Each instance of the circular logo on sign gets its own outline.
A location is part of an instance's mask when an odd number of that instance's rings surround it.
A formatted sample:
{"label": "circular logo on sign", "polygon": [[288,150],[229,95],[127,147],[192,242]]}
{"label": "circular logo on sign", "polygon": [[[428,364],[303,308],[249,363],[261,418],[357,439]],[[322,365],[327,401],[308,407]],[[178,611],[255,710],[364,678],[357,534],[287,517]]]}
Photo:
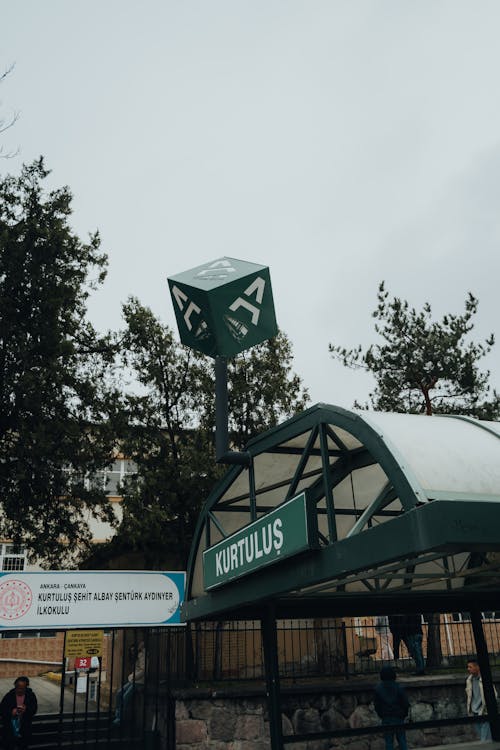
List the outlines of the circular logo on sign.
{"label": "circular logo on sign", "polygon": [[29,609],[33,600],[32,592],[29,586],[23,582],[18,580],[9,580],[0,584],[0,618],[7,620],[13,620],[22,617]]}

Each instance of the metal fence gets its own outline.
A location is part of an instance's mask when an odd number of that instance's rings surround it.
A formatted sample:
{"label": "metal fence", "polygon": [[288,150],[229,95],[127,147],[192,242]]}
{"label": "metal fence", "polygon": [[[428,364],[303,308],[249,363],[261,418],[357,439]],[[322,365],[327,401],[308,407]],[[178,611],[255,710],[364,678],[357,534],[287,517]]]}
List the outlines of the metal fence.
{"label": "metal fence", "polygon": [[61,672],[49,674],[60,683],[60,698],[51,711],[35,717],[33,740],[29,747],[42,747],[46,750],[53,748],[70,747],[74,750],[85,750],[99,746],[103,748],[119,747],[123,750],[133,750],[158,747],[161,736],[164,748],[175,749],[175,719],[171,687],[184,683],[189,670],[186,661],[189,652],[185,628],[180,627],[111,629],[104,632],[102,656],[96,659],[96,663],[81,668],[80,659],[62,659],[64,666]]}
{"label": "metal fence", "polygon": [[[349,678],[358,675],[377,673],[384,664],[392,664],[401,672],[413,672],[415,665],[403,642],[398,655],[394,654],[391,634],[388,628],[376,627],[376,617],[342,620],[295,620],[278,622],[278,653],[281,679],[296,681],[306,678],[339,677]],[[264,676],[263,648],[259,621],[251,622],[223,622],[198,624],[188,631],[192,665],[188,676],[195,681],[231,681],[262,680]],[[471,623],[466,613],[448,613],[436,617],[426,616],[422,617],[423,649],[427,671],[434,673],[463,672],[466,660],[476,655]],[[483,613],[483,627],[492,665],[500,664],[500,618],[496,619],[496,613]]]}
{"label": "metal fence", "polygon": [[[220,681],[226,688],[244,681],[263,682],[265,675],[260,621],[249,622],[209,622],[170,628],[111,630],[105,634],[103,655],[96,670],[78,674],[69,663],[61,676],[61,698],[58,712],[37,718],[37,736],[46,743],[49,736],[54,738],[54,746],[59,746],[71,740],[72,747],[84,750],[98,740],[103,747],[144,748],[156,746],[161,736],[162,748],[175,748],[175,718],[173,688]],[[356,676],[376,674],[384,663],[396,664],[399,671],[414,671],[414,663],[402,644],[398,660],[394,658],[390,633],[382,628],[375,617],[339,620],[319,619],[283,620],[278,623],[278,657],[283,683],[337,678],[346,679]],[[466,614],[449,613],[438,617],[434,626],[430,616],[422,618],[424,654],[428,658],[427,645],[429,630],[439,644],[438,657],[432,665],[427,663],[426,672],[464,673],[466,659],[476,654],[471,624]],[[485,636],[492,665],[500,664],[500,620],[495,613],[484,613],[483,621]],[[122,722],[115,726],[117,699],[124,685],[132,680],[133,686]],[[133,662],[140,642],[145,646],[145,674],[141,675]]]}

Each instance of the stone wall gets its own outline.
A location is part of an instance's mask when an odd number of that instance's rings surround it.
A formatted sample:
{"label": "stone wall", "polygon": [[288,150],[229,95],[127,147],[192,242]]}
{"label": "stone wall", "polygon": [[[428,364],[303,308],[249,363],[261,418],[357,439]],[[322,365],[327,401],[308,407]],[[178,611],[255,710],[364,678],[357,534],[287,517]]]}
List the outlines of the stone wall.
{"label": "stone wall", "polygon": [[[223,693],[194,693],[185,691],[176,696],[176,750],[270,750],[268,713],[265,697],[256,692],[231,696],[227,691]],[[288,735],[339,729],[355,729],[379,724],[379,720],[373,709],[371,685],[344,683],[321,691],[282,691],[282,723],[284,735]],[[426,684],[422,680],[403,682],[411,703],[410,722],[457,718],[465,716],[464,678],[430,678]],[[476,738],[473,726],[460,724],[439,728],[413,729],[409,723],[407,734],[409,748],[420,748],[441,744],[464,742]],[[383,750],[384,742],[382,734],[371,734],[296,743],[287,746],[296,750],[342,750],[347,747],[351,750]]]}

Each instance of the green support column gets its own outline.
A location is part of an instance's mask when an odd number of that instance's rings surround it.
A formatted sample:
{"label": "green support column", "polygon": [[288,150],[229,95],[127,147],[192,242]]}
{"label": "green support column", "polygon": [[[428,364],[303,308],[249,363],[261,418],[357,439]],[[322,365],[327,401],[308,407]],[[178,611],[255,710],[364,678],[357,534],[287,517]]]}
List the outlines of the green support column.
{"label": "green support column", "polygon": [[333,487],[332,483],[328,447],[328,442],[326,429],[326,425],[322,423],[319,428],[320,440],[320,446],[322,458],[322,468],[324,488],[329,534],[329,543],[331,544],[337,540],[337,531],[333,495]]}
{"label": "green support column", "polygon": [[250,517],[252,522],[257,520],[257,504],[256,493],[255,472],[253,459],[251,456],[248,466],[249,488]]}
{"label": "green support column", "polygon": [[261,620],[264,654],[267,693],[270,729],[271,750],[284,750],[283,740],[281,712],[281,699],[279,673],[277,634],[275,608],[274,603],[269,603]]}
{"label": "green support column", "polygon": [[471,622],[476,646],[477,660],[480,668],[484,694],[488,716],[487,717],[490,724],[493,740],[500,741],[500,719],[494,689],[488,651],[483,629],[481,616],[481,612],[477,610],[471,610]]}

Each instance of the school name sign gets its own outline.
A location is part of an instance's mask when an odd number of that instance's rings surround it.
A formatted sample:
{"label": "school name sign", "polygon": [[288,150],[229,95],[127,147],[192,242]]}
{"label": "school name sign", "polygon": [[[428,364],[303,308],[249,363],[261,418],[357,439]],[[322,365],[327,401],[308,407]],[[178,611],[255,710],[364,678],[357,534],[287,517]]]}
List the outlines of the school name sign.
{"label": "school name sign", "polygon": [[204,551],[203,558],[204,588],[208,591],[243,576],[309,549],[317,548],[318,536],[316,509],[309,500],[307,494],[303,492],[275,509]]}
{"label": "school name sign", "polygon": [[184,600],[185,572],[153,572],[149,571],[97,572],[78,571],[66,572],[52,571],[27,573],[0,573],[0,629],[38,629],[94,628],[98,627],[175,625],[180,624],[180,607]]}

